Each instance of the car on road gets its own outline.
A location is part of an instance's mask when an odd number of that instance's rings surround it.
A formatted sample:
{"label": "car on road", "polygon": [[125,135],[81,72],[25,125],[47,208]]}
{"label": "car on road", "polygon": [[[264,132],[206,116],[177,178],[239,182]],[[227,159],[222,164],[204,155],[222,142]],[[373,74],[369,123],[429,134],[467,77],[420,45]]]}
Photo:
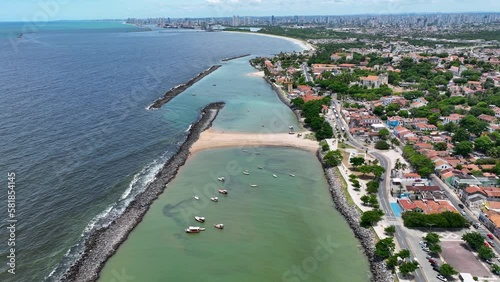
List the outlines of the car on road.
{"label": "car on road", "polygon": [[458,204],[458,206],[462,209],[464,209],[464,205],[462,204]]}
{"label": "car on road", "polygon": [[437,266],[433,266],[433,270],[437,272],[440,272],[440,268]]}
{"label": "car on road", "polygon": [[492,263],[493,265],[493,261],[489,259],[486,259],[485,262],[491,265]]}
{"label": "car on road", "polygon": [[479,223],[474,223],[473,226],[476,230],[477,229],[479,228]]}
{"label": "car on road", "polygon": [[427,247],[423,247],[422,250],[426,252],[430,252],[430,249]]}
{"label": "car on road", "polygon": [[431,258],[429,258],[428,261],[432,264],[437,264],[436,260],[435,260]]}
{"label": "car on road", "polygon": [[493,241],[492,240],[488,240],[488,244],[492,247],[496,246],[495,245]]}
{"label": "car on road", "polygon": [[487,233],[487,237],[492,240],[494,239],[493,235],[489,233],[488,235]]}
{"label": "car on road", "polygon": [[446,282],[447,280],[445,277],[439,274],[435,277],[438,279],[442,281],[445,281]]}

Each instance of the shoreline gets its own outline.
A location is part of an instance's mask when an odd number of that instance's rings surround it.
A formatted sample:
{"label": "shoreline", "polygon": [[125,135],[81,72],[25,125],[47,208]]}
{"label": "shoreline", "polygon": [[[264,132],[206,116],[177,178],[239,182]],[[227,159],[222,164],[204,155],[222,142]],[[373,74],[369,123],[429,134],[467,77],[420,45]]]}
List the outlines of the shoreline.
{"label": "shoreline", "polygon": [[202,72],[197,75],[184,84],[180,84],[172,88],[166,92],[163,96],[159,98],[146,108],[149,110],[153,109],[157,109],[161,107],[180,94],[199,81],[203,78],[216,70],[222,66],[220,65],[214,65]]}
{"label": "shoreline", "polygon": [[[327,168],[324,162],[319,147],[316,151],[316,155],[323,168],[324,175],[330,187],[329,190],[336,208],[346,221],[356,237],[363,247],[363,251],[368,260],[370,267],[370,271],[372,275],[372,281],[377,282],[393,282],[394,279],[391,273],[387,268],[385,262],[377,260],[374,253],[375,249],[375,235],[373,230],[367,229],[360,226],[360,221],[361,215],[355,206],[350,206],[345,196],[341,186],[342,181],[337,172],[334,172],[332,168]],[[282,90],[265,75],[264,79],[271,86],[282,102],[286,105],[295,113],[298,121],[304,128],[304,124],[301,119],[299,111],[295,109],[288,98]]]}
{"label": "shoreline", "polygon": [[316,51],[317,47],[312,44],[304,40],[288,37],[263,33],[253,32],[247,32],[241,31],[243,32],[235,31],[222,31],[224,32],[231,33],[248,34],[255,35],[272,37],[286,40],[294,43],[301,47],[303,51],[308,50]]}
{"label": "shoreline", "polygon": [[189,156],[189,149],[198,139],[202,132],[210,128],[214,120],[226,103],[220,102],[216,102],[208,105],[201,110],[199,119],[194,123],[187,137],[178,150],[176,154],[167,161],[156,175],[154,181],[149,184],[145,189],[132,200],[123,213],[115,218],[108,226],[95,230],[85,241],[84,250],[79,258],[61,277],[60,281],[96,281],[99,277],[100,272],[106,262],[117,250],[120,245],[125,241],[132,230],[139,224],[153,202],[167,187],[169,182],[174,178],[178,171],[185,163]]}
{"label": "shoreline", "polygon": [[370,271],[372,275],[371,281],[378,282],[393,282],[394,278],[391,272],[387,268],[385,262],[382,260],[378,260],[375,255],[375,248],[376,238],[374,233],[372,230],[361,227],[360,222],[361,215],[354,204],[352,207],[348,202],[341,186],[342,181],[337,171],[334,171],[334,168],[327,168],[323,161],[321,152],[318,150],[316,155],[323,167],[325,177],[330,187],[329,190],[336,209],[342,215],[349,225],[355,236],[361,244],[370,266]]}

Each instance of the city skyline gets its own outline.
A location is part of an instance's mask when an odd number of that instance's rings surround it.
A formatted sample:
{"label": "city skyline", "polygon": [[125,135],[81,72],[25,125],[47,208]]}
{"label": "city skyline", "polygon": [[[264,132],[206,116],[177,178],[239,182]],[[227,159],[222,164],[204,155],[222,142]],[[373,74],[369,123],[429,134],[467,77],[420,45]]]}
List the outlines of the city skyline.
{"label": "city skyline", "polygon": [[[0,13],[0,21],[27,21],[76,20],[111,19],[144,18],[164,17],[179,18],[230,17],[234,15],[245,16],[291,16],[295,15],[310,16],[330,16],[376,14],[434,13],[500,12],[500,2],[491,0],[466,1],[462,0],[427,1],[421,0],[414,1],[406,0],[363,0],[359,1],[349,0],[324,0],[312,1],[298,0],[285,1],[281,0],[195,0],[187,2],[178,0],[146,0],[141,2],[129,0],[112,0],[101,3],[94,0],[90,1],[76,0],[54,0],[40,1],[20,0],[15,2],[4,0],[0,0],[3,9]],[[287,9],[282,9],[285,4]]]}

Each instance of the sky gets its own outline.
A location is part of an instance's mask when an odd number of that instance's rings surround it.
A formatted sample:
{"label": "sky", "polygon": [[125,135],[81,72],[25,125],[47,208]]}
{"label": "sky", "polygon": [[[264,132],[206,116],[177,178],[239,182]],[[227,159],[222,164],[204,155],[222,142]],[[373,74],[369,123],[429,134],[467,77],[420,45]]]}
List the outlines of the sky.
{"label": "sky", "polygon": [[226,17],[235,15],[244,16],[267,16],[320,15],[345,15],[373,13],[378,14],[387,14],[437,12],[500,12],[500,0],[0,0],[0,21],[39,21],[93,19],[113,19],[163,17],[179,18],[192,17]]}

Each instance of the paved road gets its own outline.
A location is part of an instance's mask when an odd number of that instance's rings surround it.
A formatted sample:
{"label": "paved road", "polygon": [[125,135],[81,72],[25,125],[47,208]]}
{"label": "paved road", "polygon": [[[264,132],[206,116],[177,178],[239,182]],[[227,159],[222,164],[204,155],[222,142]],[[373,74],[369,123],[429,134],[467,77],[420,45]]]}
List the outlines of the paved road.
{"label": "paved road", "polygon": [[[348,143],[360,149],[367,151],[378,159],[381,166],[385,168],[386,172],[382,176],[382,180],[381,187],[386,189],[379,189],[378,196],[380,202],[380,206],[384,212],[388,221],[390,222],[395,220],[395,216],[388,200],[388,187],[390,187],[390,174],[388,173],[392,167],[390,160],[381,154],[375,151],[371,151],[371,149],[355,140],[348,130],[347,124],[340,114],[340,102],[336,101],[332,101],[332,106],[334,106],[339,114],[339,119],[336,120],[346,129],[348,139]],[[406,238],[406,234],[402,227],[395,223],[396,229],[395,238],[401,248],[410,250],[412,257],[416,257]],[[415,282],[425,282],[427,280],[420,268],[415,271]],[[418,259],[420,264],[426,263],[422,259]]]}
{"label": "paved road", "polygon": [[[395,216],[389,202],[388,197],[388,192],[390,185],[390,176],[389,172],[392,166],[389,159],[377,152],[371,151],[370,153],[376,157],[379,161],[380,165],[385,168],[386,172],[382,175],[382,182],[381,189],[379,189],[378,194],[379,201],[388,221],[395,219]],[[395,237],[401,249],[409,249],[413,258],[417,257],[420,264],[426,263],[425,256],[424,254],[423,259],[421,254],[416,255],[420,250],[415,251],[415,249],[411,248],[407,240],[407,235],[405,231],[402,227],[396,224],[396,230]],[[426,281],[424,274],[420,269],[415,271],[415,281],[419,282],[422,281]]]}
{"label": "paved road", "polygon": [[308,67],[306,63],[303,63],[301,66],[302,71],[304,76],[305,76],[306,82],[313,82],[313,80],[310,75],[308,71]]}

